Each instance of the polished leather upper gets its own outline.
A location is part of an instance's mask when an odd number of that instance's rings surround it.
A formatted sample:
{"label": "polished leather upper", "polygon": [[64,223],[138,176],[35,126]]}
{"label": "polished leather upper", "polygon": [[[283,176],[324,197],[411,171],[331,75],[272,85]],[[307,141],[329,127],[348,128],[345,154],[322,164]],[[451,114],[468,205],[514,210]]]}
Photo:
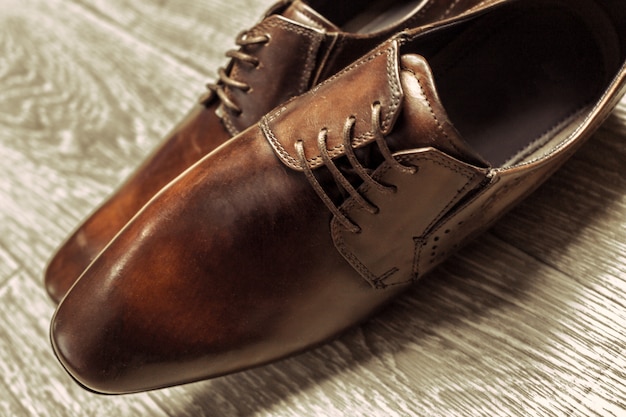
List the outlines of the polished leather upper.
{"label": "polished leather upper", "polygon": [[[265,363],[316,345],[365,319],[538,186],[599,126],[626,89],[626,16],[619,1],[521,0],[509,1],[455,20],[445,27],[418,33],[405,33],[385,43],[311,91],[274,109],[257,124],[212,152],[160,191],[128,224],[88,268],[58,308],[50,328],[56,356],[75,379],[91,390],[109,393],[133,392],[210,378]],[[595,83],[602,88],[582,110],[556,125],[542,138],[528,137],[532,150],[525,149],[514,163],[495,166],[475,152],[454,126],[434,85],[447,79],[449,60],[439,62],[439,54],[454,37],[491,48],[490,39],[478,44],[471,29],[487,30],[505,20],[511,46],[522,44],[530,32],[519,32],[513,23],[545,31],[545,38],[555,36],[554,47],[577,30],[590,42],[586,51],[594,56],[596,49],[616,56],[602,64]],[[531,82],[556,82],[541,68]],[[514,125],[520,120],[505,112],[499,115]],[[523,87],[526,81],[518,73],[512,81]],[[550,16],[552,25],[545,26],[537,16]],[[504,51],[494,62],[517,56]],[[427,60],[416,53],[422,50],[434,66],[432,72]],[[610,39],[619,42],[603,50]]]}
{"label": "polished leather upper", "polygon": [[[323,0],[311,0],[311,7],[299,0],[279,2],[270,8],[263,20],[243,35],[239,52],[253,58],[251,62],[245,59],[234,59],[229,63],[226,73],[244,88],[217,83],[228,99],[237,107],[235,111],[224,104],[216,94],[210,94],[166,137],[161,145],[109,199],[82,223],[63,244],[49,263],[45,275],[46,288],[51,297],[58,302],[88,265],[135,213],[164,186],[194,163],[233,136],[255,123],[269,110],[292,97],[301,94],[338,71],[398,31],[430,23],[453,16],[481,3],[479,0],[433,0],[418,2],[411,13],[393,24],[372,32],[362,33],[345,32],[331,21],[358,14],[368,2],[345,2],[338,8]],[[246,43],[245,38],[264,37],[268,41],[255,43]],[[325,17],[313,9],[324,9]]]}

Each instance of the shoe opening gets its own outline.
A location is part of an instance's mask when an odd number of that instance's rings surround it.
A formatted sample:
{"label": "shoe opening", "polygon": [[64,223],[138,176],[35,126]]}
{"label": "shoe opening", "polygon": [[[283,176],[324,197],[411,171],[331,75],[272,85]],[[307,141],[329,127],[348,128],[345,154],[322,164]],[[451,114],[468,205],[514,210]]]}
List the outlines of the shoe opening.
{"label": "shoe opening", "polygon": [[433,71],[440,98],[452,122],[468,144],[495,167],[507,167],[539,158],[567,137],[592,108],[623,66],[626,55],[626,13],[620,0],[599,1],[595,0],[528,0],[510,2],[484,15],[432,33],[409,46],[413,52],[423,55],[428,61]]}

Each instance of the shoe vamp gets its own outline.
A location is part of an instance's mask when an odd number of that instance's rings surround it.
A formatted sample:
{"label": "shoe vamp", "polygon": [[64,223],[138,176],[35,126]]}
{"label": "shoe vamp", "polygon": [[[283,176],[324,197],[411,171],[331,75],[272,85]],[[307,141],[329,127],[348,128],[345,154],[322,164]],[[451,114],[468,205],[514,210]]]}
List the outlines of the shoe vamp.
{"label": "shoe vamp", "polygon": [[[57,331],[81,340],[68,343],[81,349],[57,348],[67,367],[78,373],[116,376],[115,389],[151,386],[155,387],[210,377],[263,363],[301,350],[326,340],[370,315],[373,310],[393,296],[394,291],[376,291],[358,275],[336,250],[329,233],[330,214],[301,173],[290,170],[280,162],[258,129],[250,129],[197,164],[163,191],[135,217],[85,273],[56,314]],[[176,382],[168,370],[176,364]],[[90,303],[80,302],[88,295]],[[63,322],[73,327],[63,329]]]}

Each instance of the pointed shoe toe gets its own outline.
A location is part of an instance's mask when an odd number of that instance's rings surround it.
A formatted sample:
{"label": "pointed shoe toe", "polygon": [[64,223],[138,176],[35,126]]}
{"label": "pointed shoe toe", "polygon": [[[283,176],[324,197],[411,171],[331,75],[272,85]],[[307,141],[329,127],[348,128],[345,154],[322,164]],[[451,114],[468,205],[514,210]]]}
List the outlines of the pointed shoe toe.
{"label": "pointed shoe toe", "polygon": [[626,13],[621,0],[508,0],[425,31],[401,33],[311,91],[274,109],[254,125],[199,161],[159,192],[119,233],[86,270],[60,304],[51,325],[51,337],[57,357],[72,376],[87,389],[111,394],[143,391],[206,379],[264,364],[311,348],[362,322],[486,228],[545,181],[595,131],[626,91]]}
{"label": "pointed shoe toe", "polygon": [[162,187],[195,162],[225,141],[230,137],[223,129],[213,109],[197,105],[189,113],[166,137],[160,147],[153,152],[124,184],[117,190],[78,227],[59,247],[49,262],[44,272],[44,287],[54,302],[60,302],[77,279],[89,265],[142,206],[154,196]]}
{"label": "pointed shoe toe", "polygon": [[[352,269],[334,249],[328,233],[312,239],[318,229],[327,229],[327,213],[308,185],[300,181],[300,175],[275,162],[274,154],[263,137],[255,131],[222,148],[165,189],[133,219],[86,271],[59,306],[52,321],[51,336],[57,357],[72,376],[90,390],[106,393],[126,393],[158,388],[212,377],[255,366],[304,349],[339,332],[368,313],[373,304],[382,302],[392,294],[372,292],[369,284],[353,274]],[[262,167],[262,174],[250,175],[249,166]],[[277,197],[285,207],[280,212],[273,210]],[[336,274],[350,276],[348,280],[335,280]],[[302,201],[289,197],[308,193]]]}

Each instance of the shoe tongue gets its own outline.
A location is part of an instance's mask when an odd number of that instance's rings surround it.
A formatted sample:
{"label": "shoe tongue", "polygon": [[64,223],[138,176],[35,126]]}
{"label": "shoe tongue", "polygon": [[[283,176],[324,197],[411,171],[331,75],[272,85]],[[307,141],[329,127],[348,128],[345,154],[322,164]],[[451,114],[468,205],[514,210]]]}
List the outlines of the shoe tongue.
{"label": "shoe tongue", "polygon": [[391,148],[398,150],[426,147],[433,147],[462,161],[480,166],[489,166],[487,162],[463,140],[449,119],[437,93],[433,74],[425,59],[418,55],[409,54],[401,56],[400,80],[404,93],[403,111],[396,124],[396,128],[388,139]]}
{"label": "shoe tongue", "polygon": [[339,31],[339,28],[322,16],[316,11],[304,2],[299,0],[295,0],[281,15],[286,18],[310,27],[330,31]]}

